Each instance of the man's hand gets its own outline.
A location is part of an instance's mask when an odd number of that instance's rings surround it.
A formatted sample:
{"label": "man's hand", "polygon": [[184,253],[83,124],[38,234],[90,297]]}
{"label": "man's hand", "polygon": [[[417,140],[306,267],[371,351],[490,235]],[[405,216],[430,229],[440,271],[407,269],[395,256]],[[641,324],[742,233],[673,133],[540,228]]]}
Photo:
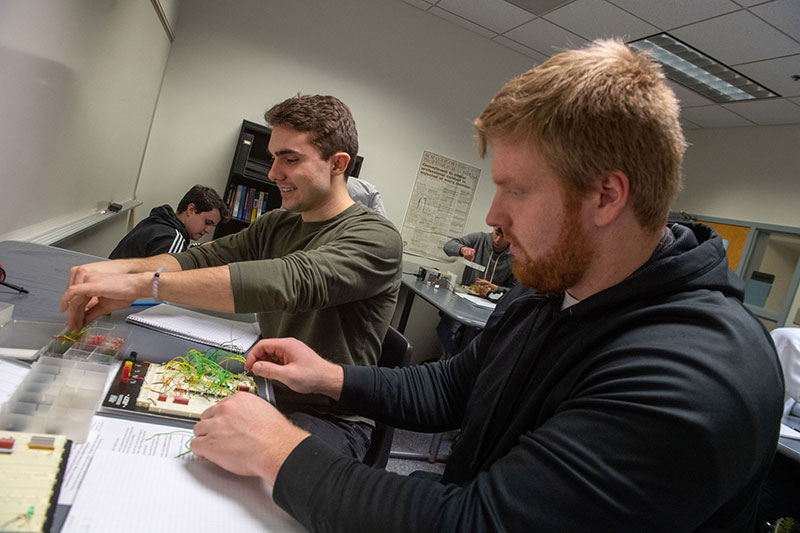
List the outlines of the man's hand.
{"label": "man's hand", "polygon": [[245,369],[265,378],[278,380],[297,392],[305,394],[310,393],[322,393],[338,401],[343,385],[343,371],[341,367],[323,359],[305,344],[294,338],[262,339],[248,352]]}
{"label": "man's hand", "polygon": [[195,438],[190,443],[191,450],[198,456],[204,458],[237,475],[261,477],[273,486],[282,464],[294,448],[307,437],[309,433],[293,425],[268,402],[251,393],[239,392],[222,400],[215,405],[205,410],[194,427]]}
{"label": "man's hand", "polygon": [[498,290],[499,286],[488,281],[484,279],[479,279],[475,280],[479,287],[479,292],[481,296],[486,297],[490,292],[494,292]]}
{"label": "man's hand", "polygon": [[461,248],[459,252],[461,256],[463,256],[466,260],[470,261],[474,261],[475,255],[475,249],[468,247],[465,246]]}
{"label": "man's hand", "polygon": [[137,298],[152,296],[152,276],[159,267],[163,267],[168,271],[181,270],[178,261],[166,253],[152,257],[114,260],[90,263],[73,267],[70,271],[68,286],[60,302],[60,312],[68,311],[67,320],[67,328],[71,331],[80,330],[86,324],[98,317],[109,312],[127,307]]}
{"label": "man's hand", "polygon": [[112,261],[108,260],[80,265],[71,268],[68,286],[84,283],[89,276],[123,274],[138,271],[134,269],[135,261],[125,260],[116,260]]}
{"label": "man's hand", "polygon": [[79,280],[69,286],[62,297],[60,305],[61,312],[67,311],[67,330],[72,331],[78,331],[86,324],[103,315],[112,311],[129,307],[134,300],[141,297],[146,297],[152,295],[152,283],[153,273],[121,274],[89,274],[81,271]]}

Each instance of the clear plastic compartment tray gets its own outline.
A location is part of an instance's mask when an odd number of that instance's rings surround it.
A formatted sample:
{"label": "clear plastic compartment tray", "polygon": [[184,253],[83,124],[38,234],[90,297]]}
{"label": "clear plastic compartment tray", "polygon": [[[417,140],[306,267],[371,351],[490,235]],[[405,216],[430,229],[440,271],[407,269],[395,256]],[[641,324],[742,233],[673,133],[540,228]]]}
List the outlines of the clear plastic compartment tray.
{"label": "clear plastic compartment tray", "polygon": [[5,403],[0,411],[0,429],[53,434],[62,434],[76,442],[83,442],[88,435],[91,420],[103,394],[104,384],[111,367],[107,364],[46,356],[41,356],[10,399]]}
{"label": "clear plastic compartment tray", "polygon": [[86,329],[80,337],[76,339],[65,330],[45,345],[39,352],[39,357],[48,356],[72,360],[108,364],[116,358],[120,358],[130,338],[132,331],[131,326],[105,323],[101,322],[93,322]]}

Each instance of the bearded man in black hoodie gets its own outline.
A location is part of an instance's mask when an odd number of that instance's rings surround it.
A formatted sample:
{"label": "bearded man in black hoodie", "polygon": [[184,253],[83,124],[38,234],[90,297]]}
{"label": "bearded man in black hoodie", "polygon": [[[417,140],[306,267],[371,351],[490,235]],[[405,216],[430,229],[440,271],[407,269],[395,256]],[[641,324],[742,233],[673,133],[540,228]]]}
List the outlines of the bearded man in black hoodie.
{"label": "bearded man in black hoodie", "polygon": [[680,127],[678,102],[654,59],[615,40],[602,40],[582,49],[560,53],[504,85],[475,123],[482,154],[491,149],[495,195],[485,223],[502,228],[514,256],[513,271],[520,285],[503,297],[481,334],[461,353],[437,363],[395,369],[332,364],[295,339],[264,339],[249,352],[246,368],[300,391],[324,393],[341,407],[403,429],[433,432],[461,429],[440,480],[383,472],[336,455],[315,437],[288,423],[273,407],[250,394],[235,394],[205,411],[194,429],[193,452],[239,475],[257,475],[273,485],[273,500],[312,531],[446,531],[621,532],[754,531],[759,491],[776,451],[783,405],[783,374],[770,335],[743,303],[744,283],[729,267],[722,239],[708,225],[668,223],[670,203],[681,186],[681,163],[686,144]]}
{"label": "bearded man in black hoodie", "polygon": [[220,222],[229,219],[229,209],[213,188],[195,184],[184,196],[178,205],[177,213],[167,204],[153,208],[148,217],[138,223],[119,243],[109,256],[110,259],[148,257],[164,253],[178,253],[186,250],[190,241],[198,240],[208,233]]}

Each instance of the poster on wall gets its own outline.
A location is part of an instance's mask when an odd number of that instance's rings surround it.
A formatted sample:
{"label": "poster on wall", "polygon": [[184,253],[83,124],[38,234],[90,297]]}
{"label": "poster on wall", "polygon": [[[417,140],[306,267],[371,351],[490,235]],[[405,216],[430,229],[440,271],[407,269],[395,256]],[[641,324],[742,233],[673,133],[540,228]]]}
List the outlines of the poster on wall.
{"label": "poster on wall", "polygon": [[444,243],[452,238],[463,236],[480,174],[482,169],[424,150],[404,219],[401,232],[405,253],[441,261],[453,261],[441,250]]}

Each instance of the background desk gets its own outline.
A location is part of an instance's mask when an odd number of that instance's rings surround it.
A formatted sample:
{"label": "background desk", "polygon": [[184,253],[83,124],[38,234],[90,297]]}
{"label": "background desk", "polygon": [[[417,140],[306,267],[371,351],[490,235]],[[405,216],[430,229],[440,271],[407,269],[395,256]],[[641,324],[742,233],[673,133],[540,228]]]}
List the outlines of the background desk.
{"label": "background desk", "polygon": [[[0,242],[0,262],[5,270],[9,282],[27,289],[30,294],[21,294],[10,288],[0,285],[0,301],[14,304],[13,318],[19,320],[51,321],[65,323],[65,315],[59,312],[59,301],[68,283],[70,267],[103,259],[97,257],[43,245],[14,241]],[[136,351],[140,359],[155,362],[165,362],[192,349],[206,349],[196,343],[140,327],[132,327],[132,332],[122,356],[127,356],[130,351]],[[124,324],[126,315],[140,311],[142,307],[130,307],[101,318],[103,322]],[[69,506],[57,505],[52,531],[59,531],[69,511]],[[236,315],[208,312],[208,314],[253,322],[253,315]],[[188,425],[180,422],[170,423],[175,426]],[[158,419],[147,419],[152,423],[158,423]]]}
{"label": "background desk", "polygon": [[786,438],[780,438],[778,445],[778,452],[779,452],[788,457],[799,463],[800,463],[800,441]]}
{"label": "background desk", "polygon": [[449,289],[442,287],[436,288],[425,283],[412,274],[403,274],[402,283],[408,290],[403,309],[398,325],[398,331],[404,333],[415,296],[419,296],[445,314],[473,330],[479,330],[483,328],[492,312],[493,308],[484,308],[471,303],[467,300],[456,295]]}

